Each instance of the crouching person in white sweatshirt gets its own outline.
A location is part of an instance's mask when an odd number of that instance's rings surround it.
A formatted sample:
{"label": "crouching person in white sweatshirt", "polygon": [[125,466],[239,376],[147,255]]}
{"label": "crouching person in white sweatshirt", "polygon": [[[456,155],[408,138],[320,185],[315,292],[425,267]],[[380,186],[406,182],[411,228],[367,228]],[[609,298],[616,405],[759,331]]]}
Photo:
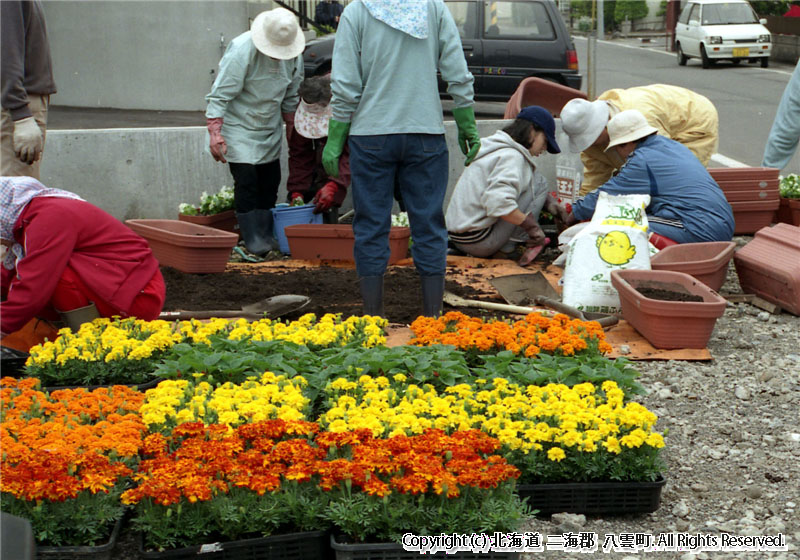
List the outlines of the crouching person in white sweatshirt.
{"label": "crouching person in white sweatshirt", "polygon": [[447,208],[445,218],[449,237],[457,249],[474,257],[489,257],[500,251],[509,252],[514,243],[525,243],[526,250],[519,264],[529,264],[548,242],[538,223],[538,217],[543,207],[558,216],[558,205],[549,193],[545,177],[536,170],[536,157],[545,151],[556,154],[561,151],[555,140],[555,121],[547,110],[537,105],[523,108],[513,123],[481,141],[481,148],[476,158],[464,171],[454,189]]}

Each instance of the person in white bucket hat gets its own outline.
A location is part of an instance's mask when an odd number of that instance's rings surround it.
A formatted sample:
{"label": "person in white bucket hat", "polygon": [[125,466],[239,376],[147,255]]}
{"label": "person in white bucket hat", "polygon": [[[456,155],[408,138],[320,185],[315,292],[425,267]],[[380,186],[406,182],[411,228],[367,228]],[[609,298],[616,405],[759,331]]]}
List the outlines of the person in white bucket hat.
{"label": "person in white bucket hat", "polygon": [[572,212],[567,219],[567,225],[592,218],[600,191],[613,195],[644,194],[650,195],[650,202],[646,210],[650,231],[676,243],[731,241],[734,229],[734,220],[732,210],[723,192],[696,156],[683,144],[660,135],[639,110],[627,110],[619,113],[608,122],[608,152],[613,152],[625,162],[618,173],[603,185],[572,204]]}
{"label": "person in white bucket hat", "polygon": [[338,162],[338,176],[334,177],[327,173],[322,163],[322,155],[327,141],[329,120],[332,116],[331,101],[330,74],[306,78],[301,85],[300,90],[301,99],[295,114],[295,131],[288,145],[289,149],[287,190],[289,202],[312,202],[315,206],[314,213],[323,213],[324,223],[336,223],[338,219],[338,210],[345,198],[350,181],[349,151],[346,145]]}
{"label": "person in white bucket hat", "polygon": [[234,203],[241,236],[248,251],[261,256],[279,247],[272,234],[273,220],[270,209],[275,206],[281,175],[279,158],[282,144],[282,131],[285,122],[287,142],[291,139],[294,127],[294,114],[299,101],[298,90],[304,75],[302,54],[306,41],[296,18],[288,9],[277,8],[259,14],[252,22],[251,29],[239,35],[230,42],[219,64],[219,71],[210,93],[206,96],[207,106],[206,110],[209,152],[216,161],[228,164],[234,183]]}
{"label": "person in white bucket hat", "polygon": [[593,103],[583,99],[571,99],[562,109],[560,114],[562,128],[569,138],[569,148],[573,153],[581,152],[584,170],[580,193],[584,195],[600,186],[611,178],[614,171],[620,168],[624,162],[614,151],[606,152],[608,142],[607,123],[614,116],[624,110],[637,109],[643,114],[650,125],[658,129],[659,134],[677,141],[686,146],[706,166],[718,147],[718,114],[712,102],[705,97],[688,89],[664,84],[651,85],[624,89],[613,89],[603,92]]}

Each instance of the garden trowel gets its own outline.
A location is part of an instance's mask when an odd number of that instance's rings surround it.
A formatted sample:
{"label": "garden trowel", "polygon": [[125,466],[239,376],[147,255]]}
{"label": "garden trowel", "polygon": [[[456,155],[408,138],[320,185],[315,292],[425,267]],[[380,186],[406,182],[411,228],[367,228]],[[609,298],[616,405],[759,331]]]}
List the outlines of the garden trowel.
{"label": "garden trowel", "polygon": [[585,312],[568,305],[560,301],[560,295],[541,272],[536,273],[501,276],[488,280],[497,291],[509,304],[518,305],[536,305],[548,307],[566,315],[586,321],[597,321],[604,329],[618,323],[618,317],[612,314]]}
{"label": "garden trowel", "polygon": [[243,306],[240,310],[179,311],[167,311],[160,314],[158,319],[167,320],[205,319],[216,318],[242,318],[253,320],[268,318],[276,318],[300,310],[309,304],[311,300],[308,296],[294,295],[280,295],[261,300],[257,302]]}

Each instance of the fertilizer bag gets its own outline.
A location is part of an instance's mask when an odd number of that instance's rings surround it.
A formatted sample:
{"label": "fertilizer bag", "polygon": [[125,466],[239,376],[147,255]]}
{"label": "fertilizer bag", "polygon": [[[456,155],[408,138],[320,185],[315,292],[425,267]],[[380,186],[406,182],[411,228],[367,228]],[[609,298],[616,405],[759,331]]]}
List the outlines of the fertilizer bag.
{"label": "fertilizer bag", "polygon": [[563,278],[563,302],[578,309],[589,312],[617,313],[621,311],[619,297],[610,280],[611,271],[617,269],[650,269],[648,226],[645,210],[650,200],[649,195],[610,195],[600,191],[596,208],[591,221],[569,241]]}

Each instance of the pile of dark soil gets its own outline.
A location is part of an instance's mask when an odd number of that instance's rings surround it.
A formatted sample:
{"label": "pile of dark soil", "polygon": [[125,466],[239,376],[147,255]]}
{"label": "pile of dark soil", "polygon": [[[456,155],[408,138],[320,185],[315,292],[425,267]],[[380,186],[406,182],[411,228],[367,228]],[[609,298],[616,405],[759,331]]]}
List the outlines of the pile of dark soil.
{"label": "pile of dark soil", "polygon": [[[306,313],[314,313],[319,317],[326,313],[341,313],[343,318],[362,314],[362,303],[356,270],[322,266],[318,268],[273,270],[257,274],[246,272],[232,271],[216,274],[186,274],[171,268],[162,267],[167,290],[164,311],[236,310],[247,304],[277,295],[288,294],[304,295],[311,298],[310,304],[301,311],[283,318],[287,320],[293,320]],[[419,277],[414,267],[395,267],[386,272],[384,287],[384,303],[386,318],[393,323],[409,324],[420,314],[422,303]],[[446,280],[446,289],[462,297],[470,299],[485,299],[485,295],[450,280]],[[445,310],[458,310],[473,316],[494,317],[498,313],[472,308],[452,308],[448,306]]]}

